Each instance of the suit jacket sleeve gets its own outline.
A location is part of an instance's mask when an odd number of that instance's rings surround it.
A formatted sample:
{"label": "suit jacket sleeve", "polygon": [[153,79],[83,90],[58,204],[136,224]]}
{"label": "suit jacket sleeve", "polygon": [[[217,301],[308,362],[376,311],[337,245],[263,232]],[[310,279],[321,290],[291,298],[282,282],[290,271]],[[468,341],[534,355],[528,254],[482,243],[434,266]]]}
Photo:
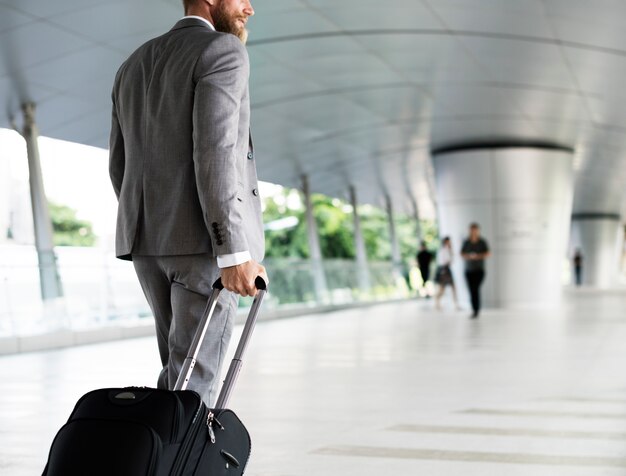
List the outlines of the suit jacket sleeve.
{"label": "suit jacket sleeve", "polygon": [[112,112],[112,121],[109,147],[109,172],[113,187],[117,197],[119,200],[124,175],[125,163],[124,141],[116,110],[115,100],[114,102]]}
{"label": "suit jacket sleeve", "polygon": [[242,195],[243,181],[239,171],[241,157],[237,157],[240,110],[243,98],[247,95],[249,75],[249,62],[245,47],[233,34],[218,34],[198,60],[194,76],[196,82],[193,109],[193,156],[197,190],[204,217],[212,242],[212,247],[214,255],[225,255],[249,250],[247,239],[244,232]]}

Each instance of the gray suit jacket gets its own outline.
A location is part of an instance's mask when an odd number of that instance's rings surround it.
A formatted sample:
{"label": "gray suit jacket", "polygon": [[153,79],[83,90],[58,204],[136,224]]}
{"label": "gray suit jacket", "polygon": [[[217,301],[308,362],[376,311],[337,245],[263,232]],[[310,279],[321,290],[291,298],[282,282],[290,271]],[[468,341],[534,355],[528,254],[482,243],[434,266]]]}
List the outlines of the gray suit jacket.
{"label": "gray suit jacket", "polygon": [[142,45],[121,66],[116,76],[112,94],[113,104],[110,143],[110,176],[119,201],[116,240],[116,255],[123,259],[131,259],[131,254],[161,256],[211,253],[217,256],[249,250],[254,260],[261,261],[264,253],[263,227],[255,163],[249,129],[250,109],[248,88],[249,62],[245,47],[234,35],[215,32],[199,19],[183,19],[165,34]]}

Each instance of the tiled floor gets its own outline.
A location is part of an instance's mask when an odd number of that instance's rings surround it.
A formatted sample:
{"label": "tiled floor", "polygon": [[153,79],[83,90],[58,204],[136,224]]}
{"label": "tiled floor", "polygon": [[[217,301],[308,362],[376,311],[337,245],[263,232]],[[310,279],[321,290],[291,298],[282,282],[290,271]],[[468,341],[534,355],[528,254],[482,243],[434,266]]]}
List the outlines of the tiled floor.
{"label": "tiled floor", "polygon": [[[467,318],[468,312],[433,312],[431,301],[418,301],[261,323],[257,329],[232,405],[249,429],[253,438],[253,455],[246,474],[258,476],[359,475],[494,476],[626,476],[626,293],[568,292],[567,303],[562,311],[486,311],[477,322]],[[52,437],[67,417],[77,398],[87,390],[104,386],[151,385],[158,370],[155,344],[151,338],[132,340],[57,351],[0,358],[0,475],[21,476],[40,474]]]}

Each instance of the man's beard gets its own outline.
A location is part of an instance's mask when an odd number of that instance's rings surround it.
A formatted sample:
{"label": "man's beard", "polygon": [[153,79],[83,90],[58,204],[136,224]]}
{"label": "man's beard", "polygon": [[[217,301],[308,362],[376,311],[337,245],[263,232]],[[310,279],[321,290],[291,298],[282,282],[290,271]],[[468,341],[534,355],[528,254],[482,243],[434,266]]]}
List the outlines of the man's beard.
{"label": "man's beard", "polygon": [[221,32],[236,35],[245,45],[248,38],[248,32],[245,27],[239,24],[237,20],[244,19],[245,21],[245,17],[229,16],[229,14],[224,7],[221,2],[213,16],[215,29]]}

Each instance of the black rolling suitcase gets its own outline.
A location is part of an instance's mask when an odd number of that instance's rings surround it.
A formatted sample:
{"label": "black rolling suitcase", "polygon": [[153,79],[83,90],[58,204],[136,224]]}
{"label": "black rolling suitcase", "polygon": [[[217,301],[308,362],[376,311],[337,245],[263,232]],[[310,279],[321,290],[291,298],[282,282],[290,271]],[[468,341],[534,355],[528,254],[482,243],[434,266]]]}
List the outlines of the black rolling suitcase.
{"label": "black rolling suitcase", "polygon": [[85,394],[77,403],[68,421],[58,432],[52,444],[43,476],[235,476],[243,474],[250,454],[251,444],[248,432],[235,413],[226,408],[241,367],[242,359],[257,319],[260,306],[267,289],[263,279],[257,278],[258,293],[250,310],[242,336],[224,382],[214,410],[207,408],[195,391],[185,390],[222,286],[220,279],[215,283],[202,321],[173,391],[136,387],[99,389]]}

